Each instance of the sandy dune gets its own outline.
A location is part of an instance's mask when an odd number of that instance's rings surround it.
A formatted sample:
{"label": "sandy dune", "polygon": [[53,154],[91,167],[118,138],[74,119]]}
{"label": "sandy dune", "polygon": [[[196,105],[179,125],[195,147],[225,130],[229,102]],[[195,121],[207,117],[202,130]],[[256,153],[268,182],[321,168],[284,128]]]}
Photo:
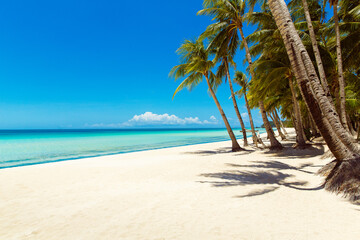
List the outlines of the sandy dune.
{"label": "sandy dune", "polygon": [[[279,153],[258,150],[248,147],[246,152],[233,153],[229,151],[229,142],[212,143],[132,153],[0,170],[0,239],[8,240],[17,239],[77,239],[142,239],[164,239],[168,240],[183,239],[277,239],[360,239],[360,206],[352,204],[338,196],[329,193],[320,188],[323,179],[314,174],[321,166],[330,161],[319,158],[324,152],[324,146],[319,144],[308,150],[293,150],[289,148]],[[293,143],[283,142],[289,147]]]}

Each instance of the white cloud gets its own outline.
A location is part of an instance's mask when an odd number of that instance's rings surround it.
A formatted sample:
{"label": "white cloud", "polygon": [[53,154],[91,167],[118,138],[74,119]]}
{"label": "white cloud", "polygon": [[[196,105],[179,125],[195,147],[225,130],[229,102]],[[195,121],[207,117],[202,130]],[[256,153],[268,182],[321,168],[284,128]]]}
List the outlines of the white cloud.
{"label": "white cloud", "polygon": [[131,119],[124,124],[126,124],[131,126],[138,125],[192,125],[196,125],[211,124],[215,123],[214,118],[217,122],[216,118],[212,116],[213,118],[210,117],[211,121],[202,121],[197,117],[189,117],[181,118],[175,115],[169,115],[168,113],[162,114],[158,114],[150,112],[145,112],[145,113],[138,115],[136,115]]}
{"label": "white cloud", "polygon": [[217,124],[218,120],[213,116],[210,117],[210,120],[206,120],[202,121],[197,117],[189,117],[181,118],[175,115],[171,115],[167,113],[163,114],[158,114],[150,112],[146,112],[139,115],[135,115],[129,120],[125,122],[121,123],[116,123],[106,124],[102,123],[90,124],[85,124],[85,127],[100,128],[112,128],[127,127],[146,126],[150,126],[169,125],[173,126],[180,125],[180,126],[185,125],[204,125]]}
{"label": "white cloud", "polygon": [[248,113],[242,113],[241,115],[244,120],[248,121],[249,117]]}

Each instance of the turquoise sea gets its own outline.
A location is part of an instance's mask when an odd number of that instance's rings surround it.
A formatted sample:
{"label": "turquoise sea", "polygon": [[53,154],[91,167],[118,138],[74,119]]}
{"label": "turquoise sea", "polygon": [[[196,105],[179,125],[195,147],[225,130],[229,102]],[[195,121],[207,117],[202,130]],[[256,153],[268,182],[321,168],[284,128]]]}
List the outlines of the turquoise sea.
{"label": "turquoise sea", "polygon": [[[89,157],[131,152],[195,144],[229,140],[226,129],[143,129],[139,130],[134,130],[0,130],[0,168],[5,168],[29,165],[68,160],[72,160]],[[238,139],[242,138],[239,129],[233,129]],[[263,129],[258,129],[261,133],[266,131]]]}

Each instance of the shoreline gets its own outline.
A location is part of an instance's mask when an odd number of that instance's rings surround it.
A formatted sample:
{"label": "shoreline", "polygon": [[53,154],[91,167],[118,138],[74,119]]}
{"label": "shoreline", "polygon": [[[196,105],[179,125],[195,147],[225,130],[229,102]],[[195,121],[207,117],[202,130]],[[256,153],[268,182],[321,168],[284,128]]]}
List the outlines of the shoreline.
{"label": "shoreline", "polygon": [[[215,143],[232,142],[229,140],[223,140],[225,141],[207,142],[192,144],[188,144],[177,146],[172,146],[155,148],[140,150],[134,150],[126,152],[107,153],[91,156],[78,157],[70,158],[55,160],[48,161],[36,163],[29,163],[20,165],[12,166],[0,167],[0,171],[3,169],[15,168],[19,167],[23,167],[37,165],[48,164],[61,162],[72,161],[87,159],[103,157],[108,156],[118,155],[134,153],[140,152],[144,152],[148,151],[165,149],[181,147],[191,146],[204,144]],[[239,143],[243,143],[242,139],[237,139]]]}
{"label": "shoreline", "polygon": [[[331,160],[320,159],[327,148],[322,144],[306,150],[294,150],[289,147],[293,144],[293,140],[284,142],[287,147],[283,152],[271,152],[267,150],[258,150],[248,147],[246,152],[232,152],[228,142],[209,143],[82,159],[75,161],[67,161],[4,169],[0,170],[0,213],[0,238],[9,240],[22,239],[70,239],[149,239],[153,240],[166,239],[297,239],[354,239],[360,235],[360,230],[353,225],[360,220],[360,206],[353,205],[346,200],[319,188],[324,179],[314,174],[323,165]],[[337,230],[341,223],[341,231]]]}
{"label": "shoreline", "polygon": [[[108,153],[102,153],[94,155],[88,156],[73,157],[54,160],[46,160],[42,162],[28,163],[12,166],[1,166],[0,164],[0,171],[3,169],[31,166],[35,165],[44,164],[54,163],[68,161],[80,160],[82,159],[93,158],[123,154],[138,152],[142,152],[147,151],[163,149],[178,147],[182,147],[195,145],[211,143],[224,142],[230,142],[230,140],[222,140],[220,141],[206,141],[193,144],[193,143],[178,145],[174,146],[156,147],[151,148],[147,149],[132,150],[120,152]],[[237,139],[240,145],[243,144],[243,138],[239,138]],[[266,133],[261,133],[260,136],[266,135]],[[250,135],[248,136],[249,140],[252,136]],[[221,130],[225,130],[223,129],[218,129]]]}

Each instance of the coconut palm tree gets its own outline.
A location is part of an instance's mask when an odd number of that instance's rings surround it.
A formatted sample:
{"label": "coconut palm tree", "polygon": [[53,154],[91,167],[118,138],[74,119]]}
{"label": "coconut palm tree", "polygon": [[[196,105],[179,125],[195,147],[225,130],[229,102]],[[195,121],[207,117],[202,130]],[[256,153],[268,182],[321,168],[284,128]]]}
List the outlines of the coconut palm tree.
{"label": "coconut palm tree", "polygon": [[246,106],[249,118],[249,120],[251,128],[253,142],[258,148],[258,142],[264,145],[264,144],[261,139],[258,139],[255,130],[252,115],[248,100],[247,95],[247,93],[248,83],[246,75],[242,72],[240,71],[236,71],[235,73],[234,82],[241,86],[241,90],[237,91],[236,93],[239,98],[242,98],[240,97],[244,96]]}
{"label": "coconut palm tree", "polygon": [[[302,1],[303,9],[305,16],[312,45],[313,50],[315,57],[318,70],[321,83],[323,87],[325,93],[332,102],[332,99],[329,88],[323,64],[320,53],[316,36],[309,10],[308,4],[308,0],[300,0]],[[312,1],[316,4],[317,4],[318,1]],[[318,7],[321,9],[320,4]],[[295,2],[298,2],[298,0],[296,1],[292,0]]]}
{"label": "coconut palm tree", "polygon": [[337,58],[338,76],[340,100],[340,107],[339,105],[340,113],[340,119],[343,126],[348,130],[349,130],[348,126],[347,125],[345,105],[346,101],[345,92],[345,83],[343,70],[343,66],[341,48],[340,31],[339,27],[338,6],[338,0],[329,0],[330,6],[331,7],[332,6],[333,7],[334,21],[334,25],[336,36],[336,48]]}
{"label": "coconut palm tree", "polygon": [[360,173],[360,149],[352,137],[343,126],[341,121],[332,104],[327,98],[310,58],[296,30],[286,4],[284,0],[268,0],[267,2],[282,36],[293,71],[302,94],[310,113],[312,114],[313,118],[329,148],[337,160],[330,167],[331,170],[326,179],[325,188],[331,191],[339,192],[356,197],[360,197],[360,181],[358,177]]}
{"label": "coconut palm tree", "polygon": [[[239,33],[246,50],[246,58],[251,70],[252,61],[250,53],[243,31],[243,27],[245,7],[245,1],[241,0],[204,0],[204,5],[203,3],[205,9],[199,12],[200,14],[204,14],[212,16],[216,20],[223,23],[228,25],[228,29],[232,31],[233,36]],[[267,117],[266,112],[264,108],[264,104],[261,102],[259,102],[260,111],[262,116],[267,133],[270,139],[271,146],[269,147],[272,149],[281,149],[282,145],[277,140],[275,137]],[[251,78],[254,79],[254,76],[250,70]]]}
{"label": "coconut palm tree", "polygon": [[171,70],[170,75],[176,79],[186,77],[182,82],[177,88],[173,96],[178,92],[186,87],[190,89],[196,86],[205,78],[210,93],[222,117],[226,127],[227,131],[232,142],[232,151],[238,151],[243,150],[238,143],[224,112],[215,94],[214,89],[219,83],[218,79],[216,77],[211,70],[215,65],[213,61],[209,60],[209,53],[204,46],[203,42],[198,39],[194,41],[187,40],[181,45],[177,52],[180,56],[181,64],[176,66]]}
{"label": "coconut palm tree", "polygon": [[[244,142],[244,146],[248,145],[245,125],[241,116],[236,99],[233,88],[232,79],[231,79],[229,67],[231,65],[235,67],[235,63],[233,62],[233,58],[238,48],[239,42],[239,37],[236,29],[233,29],[230,19],[224,18],[222,17],[221,8],[228,8],[233,6],[223,6],[220,2],[216,2],[210,7],[205,4],[205,8],[199,11],[197,15],[216,15],[216,22],[208,26],[205,32],[200,36],[203,38],[208,38],[209,42],[208,46],[209,50],[215,53],[215,61],[220,63],[218,68],[217,75],[221,80],[224,76],[228,81],[229,85],[232,99],[235,111],[241,126],[243,135]],[[239,6],[239,11],[245,11],[242,9],[242,5]]]}

